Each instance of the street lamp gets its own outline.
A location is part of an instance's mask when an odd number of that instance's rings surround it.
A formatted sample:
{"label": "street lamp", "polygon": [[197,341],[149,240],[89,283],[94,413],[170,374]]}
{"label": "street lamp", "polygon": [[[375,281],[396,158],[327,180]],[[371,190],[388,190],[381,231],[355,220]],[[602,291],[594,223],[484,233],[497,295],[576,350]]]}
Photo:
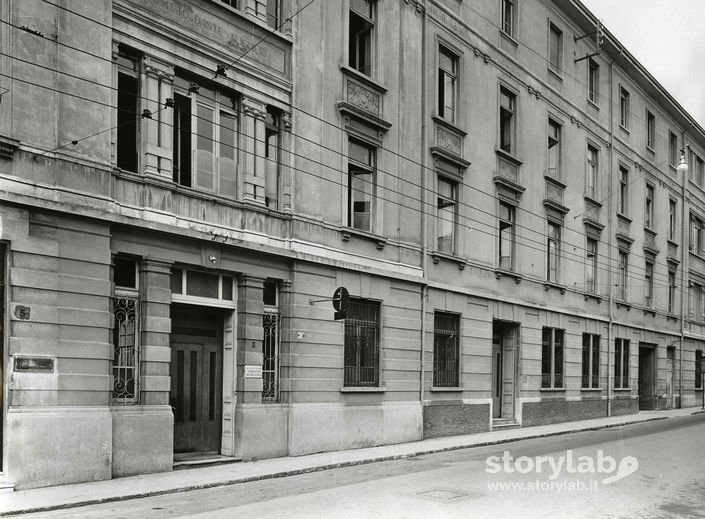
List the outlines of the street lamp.
{"label": "street lamp", "polygon": [[689,170],[688,165],[686,161],[685,154],[685,148],[682,148],[680,154],[680,160],[677,169],[678,172],[683,174],[684,176],[684,181],[687,176]]}

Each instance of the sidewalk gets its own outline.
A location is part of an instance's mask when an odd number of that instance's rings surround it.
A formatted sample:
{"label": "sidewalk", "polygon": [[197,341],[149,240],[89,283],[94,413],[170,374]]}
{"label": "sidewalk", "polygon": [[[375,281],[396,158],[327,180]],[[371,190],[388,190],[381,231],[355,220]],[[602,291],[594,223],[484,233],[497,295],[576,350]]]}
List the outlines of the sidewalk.
{"label": "sidewalk", "polygon": [[550,436],[694,414],[700,411],[699,407],[662,411],[646,411],[633,415],[603,418],[466,435],[430,439],[400,444],[352,450],[321,453],[296,457],[287,457],[248,462],[241,462],[161,473],[127,477],[110,480],[0,493],[0,515],[9,515],[79,506],[198,489],[293,475],[347,466],[377,462],[464,448],[496,444],[517,440]]}

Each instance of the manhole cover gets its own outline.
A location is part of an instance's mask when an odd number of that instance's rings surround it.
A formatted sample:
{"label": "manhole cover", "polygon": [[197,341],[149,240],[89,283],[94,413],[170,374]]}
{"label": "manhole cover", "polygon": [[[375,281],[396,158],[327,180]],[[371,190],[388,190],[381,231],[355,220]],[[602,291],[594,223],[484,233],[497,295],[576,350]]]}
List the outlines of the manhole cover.
{"label": "manhole cover", "polygon": [[428,491],[420,492],[417,494],[423,496],[441,500],[449,500],[467,496],[468,494],[464,492],[457,491],[451,490],[430,490]]}

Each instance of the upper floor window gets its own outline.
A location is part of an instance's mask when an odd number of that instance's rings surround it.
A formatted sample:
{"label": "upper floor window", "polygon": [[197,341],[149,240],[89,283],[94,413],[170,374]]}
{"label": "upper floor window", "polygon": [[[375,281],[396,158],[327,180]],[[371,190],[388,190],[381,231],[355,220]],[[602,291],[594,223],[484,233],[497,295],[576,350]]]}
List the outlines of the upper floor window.
{"label": "upper floor window", "polygon": [[597,292],[598,257],[598,240],[591,238],[587,238],[585,275],[586,287],[586,291],[593,293]]}
{"label": "upper floor window", "polygon": [[645,215],[644,226],[650,229],[654,226],[654,186],[650,184],[646,184],[645,210]]}
{"label": "upper floor window", "polygon": [[372,49],[374,34],[375,21],[374,16],[375,4],[374,0],[350,0],[349,25],[349,66],[368,76],[372,76]]}
{"label": "upper floor window", "polygon": [[499,207],[499,267],[508,270],[513,270],[514,264],[513,260],[515,247],[515,207],[504,202],[500,202]]}
{"label": "upper floor window", "polygon": [[138,165],[139,119],[140,95],[139,91],[140,63],[137,57],[125,51],[121,46],[117,60],[118,75],[117,94],[117,167],[126,171],[137,172]]}
{"label": "upper floor window", "polygon": [[268,106],[266,111],[265,128],[265,200],[267,207],[274,209],[278,209],[278,205],[280,166],[280,135],[281,113],[275,108]]}
{"label": "upper floor window", "polygon": [[501,7],[501,16],[502,30],[508,35],[515,38],[515,29],[516,11],[515,0],[502,0]]}
{"label": "upper floor window", "polygon": [[500,87],[500,118],[499,122],[500,130],[500,148],[507,153],[515,153],[515,148],[514,142],[515,140],[515,121],[516,95],[505,87]]}
{"label": "upper floor window", "polygon": [[591,57],[588,61],[588,99],[593,103],[598,104],[599,100],[599,64],[594,60]]}
{"label": "upper floor window", "polygon": [[646,115],[646,146],[652,150],[655,149],[656,129],[656,122],[654,114],[647,110]]}
{"label": "upper floor window", "polygon": [[236,196],[236,176],[237,170],[239,125],[238,118],[238,99],[232,94],[198,86],[198,95],[188,95],[189,90],[193,91],[194,85],[183,78],[176,76],[174,84],[173,162],[173,181],[182,185],[193,187],[231,198]]}
{"label": "upper floor window", "polygon": [[628,252],[620,249],[619,253],[619,265],[617,288],[617,298],[622,301],[626,301],[627,295],[628,273]]}
{"label": "upper floor window", "polygon": [[563,49],[563,34],[561,30],[552,23],[549,23],[549,63],[551,68],[556,72],[562,71]]}
{"label": "upper floor window", "polygon": [[278,29],[281,23],[281,0],[267,0],[266,5],[267,9],[266,13],[267,23],[268,26],[274,29]]}
{"label": "upper floor window", "polygon": [[348,146],[348,218],[347,225],[356,229],[371,232],[373,228],[373,223],[376,177],[376,148],[354,139],[349,139]]}
{"label": "upper floor window", "polygon": [[552,282],[558,282],[560,263],[561,237],[561,226],[552,222],[548,222],[547,249],[547,267],[546,280]]}
{"label": "upper floor window", "polygon": [[437,250],[441,252],[451,253],[455,253],[455,239],[457,223],[458,189],[458,183],[444,177],[438,176],[438,183],[437,206]]}
{"label": "upper floor window", "polygon": [[630,94],[624,87],[620,87],[620,124],[623,128],[627,129],[629,128],[630,106]]}
{"label": "upper floor window", "polygon": [[458,57],[442,45],[439,48],[438,89],[438,115],[443,118],[451,122],[456,122],[456,101],[457,83],[456,85],[458,62]]}
{"label": "upper floor window", "polygon": [[673,314],[675,312],[676,290],[676,271],[669,268],[668,279],[668,295],[667,310],[669,314]]}
{"label": "upper floor window", "polygon": [[673,132],[669,130],[669,164],[674,167],[677,167],[679,162],[678,143],[678,139],[677,135]]}
{"label": "upper floor window", "polygon": [[689,177],[691,181],[702,187],[705,186],[705,162],[691,149],[688,154],[689,170]]}
{"label": "upper floor window", "polygon": [[234,8],[239,9],[240,7],[240,1],[242,0],[221,0],[221,2]]}
{"label": "upper floor window", "polygon": [[624,167],[620,165],[619,172],[620,170],[620,175],[619,179],[620,183],[619,188],[618,208],[618,213],[624,215],[628,214],[629,183],[629,171]]}
{"label": "upper floor window", "polygon": [[561,141],[561,125],[557,122],[549,118],[548,125],[548,175],[555,178],[560,178]]}
{"label": "upper floor window", "polygon": [[674,198],[669,198],[669,211],[668,234],[668,239],[672,241],[676,240],[677,218],[677,202]]}
{"label": "upper floor window", "polygon": [[647,308],[651,308],[653,304],[654,282],[654,263],[647,260],[645,264],[645,276],[644,280],[645,288],[645,303],[644,303]]}
{"label": "upper floor window", "polygon": [[587,162],[586,185],[586,195],[594,199],[597,198],[598,180],[598,165],[599,156],[598,149],[588,143],[587,150]]}
{"label": "upper floor window", "polygon": [[701,254],[703,250],[703,239],[704,225],[703,221],[699,218],[691,214],[690,217],[690,223],[689,250],[697,254]]}

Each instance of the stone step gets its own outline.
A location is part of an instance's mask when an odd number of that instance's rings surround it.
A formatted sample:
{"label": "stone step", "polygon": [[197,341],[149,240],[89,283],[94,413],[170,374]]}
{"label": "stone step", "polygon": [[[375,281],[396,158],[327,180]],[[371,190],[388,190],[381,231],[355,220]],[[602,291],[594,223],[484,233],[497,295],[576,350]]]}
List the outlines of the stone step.
{"label": "stone step", "polygon": [[14,485],[5,483],[0,483],[0,493],[14,492]]}
{"label": "stone step", "polygon": [[240,458],[218,455],[212,455],[214,456],[192,457],[182,457],[184,458],[175,457],[173,465],[173,469],[176,470],[209,466],[233,463],[241,461]]}

